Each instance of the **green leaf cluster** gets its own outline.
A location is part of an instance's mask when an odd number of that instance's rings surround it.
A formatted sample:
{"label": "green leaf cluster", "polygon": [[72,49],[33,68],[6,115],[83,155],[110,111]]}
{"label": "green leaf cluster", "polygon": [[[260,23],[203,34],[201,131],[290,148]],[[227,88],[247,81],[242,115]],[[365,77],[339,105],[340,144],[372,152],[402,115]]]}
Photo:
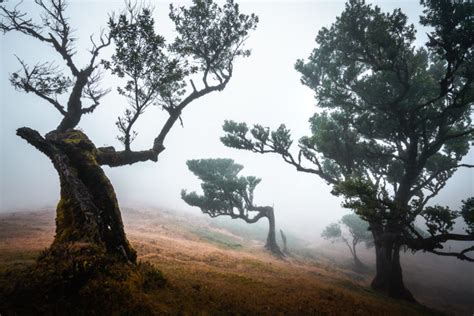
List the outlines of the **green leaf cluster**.
{"label": "green leaf cluster", "polygon": [[231,159],[225,159],[219,158],[215,159],[210,159],[188,160],[187,165],[190,171],[202,181],[201,187],[204,195],[200,195],[195,192],[188,193],[183,189],[181,195],[182,199],[191,206],[195,206],[200,208],[202,212],[208,214],[212,217],[223,215],[229,215],[234,217],[248,216],[248,211],[253,209],[253,196],[256,186],[260,183],[261,179],[251,176],[238,176],[243,167],[242,165],[236,163]]}

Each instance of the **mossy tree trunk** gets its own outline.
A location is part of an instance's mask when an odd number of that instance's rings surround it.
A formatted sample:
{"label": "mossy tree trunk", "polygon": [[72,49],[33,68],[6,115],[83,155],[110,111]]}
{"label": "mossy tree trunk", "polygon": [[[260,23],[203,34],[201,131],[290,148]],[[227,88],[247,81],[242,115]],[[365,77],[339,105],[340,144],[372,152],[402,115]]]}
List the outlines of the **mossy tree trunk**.
{"label": "mossy tree trunk", "polygon": [[77,130],[68,130],[64,132],[49,132],[44,139],[38,132],[28,128],[22,128],[17,131],[18,135],[26,140],[49,157],[59,175],[61,190],[61,199],[57,206],[56,223],[56,234],[51,248],[55,248],[68,243],[88,243],[102,248],[109,254],[123,261],[136,263],[136,253],[129,243],[126,237],[117,200],[113,187],[96,159],[97,150],[92,142],[81,132]]}

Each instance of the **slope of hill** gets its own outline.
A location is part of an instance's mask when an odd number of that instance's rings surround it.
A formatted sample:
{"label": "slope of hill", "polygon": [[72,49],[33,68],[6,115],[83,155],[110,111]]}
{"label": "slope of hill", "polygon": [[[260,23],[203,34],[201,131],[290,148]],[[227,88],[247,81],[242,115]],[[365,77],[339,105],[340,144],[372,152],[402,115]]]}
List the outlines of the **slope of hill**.
{"label": "slope of hill", "polygon": [[[394,301],[375,294],[367,286],[368,276],[358,275],[349,270],[337,266],[323,255],[304,247],[304,243],[295,239],[293,243],[295,254],[283,260],[278,260],[262,250],[264,232],[259,227],[245,226],[230,227],[226,222],[211,221],[204,218],[178,212],[124,209],[124,219],[127,233],[141,260],[152,264],[162,271],[168,282],[165,288],[153,292],[153,301],[158,314],[264,314],[283,314],[287,315],[320,314],[339,315],[343,314],[360,315],[371,315],[430,314],[434,312],[422,307]],[[51,242],[54,232],[54,212],[49,210],[34,212],[11,213],[0,216],[0,270],[32,264],[36,255]]]}

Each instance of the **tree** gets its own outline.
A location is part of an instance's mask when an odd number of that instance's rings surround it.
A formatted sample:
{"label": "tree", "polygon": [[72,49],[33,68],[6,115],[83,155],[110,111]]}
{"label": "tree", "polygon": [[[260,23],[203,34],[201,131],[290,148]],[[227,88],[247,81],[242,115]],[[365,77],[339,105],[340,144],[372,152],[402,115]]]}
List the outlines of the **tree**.
{"label": "tree", "polygon": [[287,238],[285,234],[281,228],[280,231],[280,232],[283,245],[283,250],[282,248],[283,253],[288,255],[289,253],[288,247],[287,244]]}
{"label": "tree", "polygon": [[[467,254],[474,249],[471,245],[458,252],[442,252],[445,241],[474,241],[472,215],[473,207],[464,207],[461,213],[442,206],[428,206],[429,202],[437,195],[458,168],[473,166],[460,161],[468,153],[474,130],[470,118],[474,97],[473,82],[474,48],[473,5],[446,1],[421,1],[425,8],[420,24],[432,27],[428,41],[424,47],[414,47],[415,27],[407,23],[407,17],[398,9],[386,14],[378,8],[357,0],[351,0],[332,26],[321,30],[316,39],[317,45],[307,61],[298,60],[295,67],[302,75],[302,83],[315,91],[320,110],[310,120],[312,135],[300,138],[298,155],[290,153],[292,142],[290,132],[283,124],[274,132],[258,124],[249,129],[245,123],[224,122],[226,135],[220,139],[227,146],[259,153],[276,153],[299,171],[317,175],[333,186],[333,193],[345,198],[344,206],[353,209],[363,219],[368,221],[374,238],[376,257],[376,275],[371,285],[373,289],[399,299],[414,300],[412,294],[404,287],[399,257],[400,247],[405,246],[414,251],[422,250],[445,256],[454,256],[462,260],[474,261]],[[452,232],[456,218],[464,219],[467,226],[465,234]],[[428,228],[429,236],[422,236],[414,226],[415,220],[424,220]]]}
{"label": "tree", "polygon": [[235,163],[232,159],[201,159],[199,160],[188,160],[187,165],[190,171],[202,181],[201,187],[203,191],[203,195],[199,195],[195,192],[187,193],[186,190],[182,190],[181,195],[183,200],[189,205],[199,207],[204,214],[208,214],[212,218],[220,216],[228,216],[234,219],[241,219],[250,224],[258,222],[262,218],[267,218],[269,222],[269,229],[265,248],[278,256],[284,256],[276,242],[275,227],[275,219],[273,207],[269,206],[257,206],[254,202],[254,190],[261,180],[253,176],[237,176],[243,168],[243,166]]}
{"label": "tree", "polygon": [[[65,61],[68,72],[62,72],[52,61],[29,66],[19,58],[21,70],[10,75],[10,81],[17,90],[35,94],[46,103],[52,105],[63,117],[58,126],[43,137],[39,132],[27,127],[19,128],[16,134],[50,158],[60,177],[61,199],[57,207],[56,236],[50,249],[51,254],[68,244],[86,244],[103,249],[108,255],[124,262],[136,263],[136,254],[126,238],[114,189],[101,166],[117,167],[144,161],[157,161],[159,155],[164,149],[165,139],[185,108],[192,102],[212,92],[224,90],[232,76],[234,59],[249,56],[250,52],[242,47],[250,31],[255,29],[258,19],[255,15],[240,14],[239,6],[230,0],[219,6],[211,0],[194,0],[190,8],[170,6],[170,17],[176,27],[176,37],[173,43],[167,44],[164,38],[156,33],[151,8],[129,4],[125,10],[116,17],[111,16],[108,24],[111,33],[102,33],[98,40],[91,37],[90,59],[83,67],[77,66],[75,58],[76,49],[71,26],[65,12],[68,5],[62,0],[34,0],[42,11],[41,20],[36,22],[16,6],[9,10],[6,3],[0,6],[1,16],[0,29],[4,32],[17,32],[33,38],[50,47]],[[105,68],[125,82],[116,90],[127,100],[128,108],[116,124],[120,133],[118,137],[125,149],[116,151],[113,147],[97,147],[78,127],[82,116],[93,113],[108,90],[100,88],[101,73]],[[130,147],[136,134],[133,130],[133,126],[151,104],[160,105],[167,113],[167,118],[149,149],[136,151]],[[112,44],[116,47],[111,59],[101,62],[98,57],[102,50]],[[193,82],[199,75],[202,81],[201,88]]]}
{"label": "tree", "polygon": [[[356,247],[360,243],[364,242],[367,248],[373,247],[373,238],[371,233],[369,230],[369,226],[367,222],[363,220],[357,215],[352,213],[343,216],[339,223],[332,223],[325,228],[321,235],[324,238],[333,242],[341,241],[345,243],[349,249],[353,258],[356,269],[361,269],[364,265],[357,256]],[[341,229],[341,224],[345,226],[350,235],[350,239],[345,235],[343,233]]]}

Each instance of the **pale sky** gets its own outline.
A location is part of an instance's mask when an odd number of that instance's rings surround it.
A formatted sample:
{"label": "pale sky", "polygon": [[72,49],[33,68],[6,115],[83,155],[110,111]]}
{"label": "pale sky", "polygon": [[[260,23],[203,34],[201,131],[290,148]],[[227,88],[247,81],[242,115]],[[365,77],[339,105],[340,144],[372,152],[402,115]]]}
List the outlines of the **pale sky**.
{"label": "pale sky", "polygon": [[[251,33],[246,46],[252,49],[252,55],[235,63],[233,77],[225,90],[202,98],[188,106],[183,113],[184,129],[176,123],[165,142],[166,150],[160,154],[158,163],[148,162],[117,168],[103,168],[113,183],[120,203],[124,206],[148,206],[189,211],[199,214],[200,210],[188,206],[180,198],[180,189],[199,190],[199,182],[188,170],[185,164],[186,160],[200,158],[231,158],[245,166],[242,175],[254,175],[263,179],[255,193],[256,203],[275,206],[278,226],[302,233],[307,236],[318,236],[325,225],[337,220],[348,211],[340,207],[340,200],[330,194],[330,188],[318,177],[298,172],[276,155],[260,155],[228,148],[221,144],[219,137],[223,135],[222,126],[225,119],[257,123],[275,128],[283,122],[291,129],[295,144],[300,137],[309,133],[308,119],[316,109],[313,92],[300,83],[300,76],[294,69],[295,59],[308,57],[315,45],[314,40],[319,29],[332,23],[344,8],[344,1],[239,1],[243,13],[256,13],[260,20],[257,30]],[[43,134],[58,126],[60,116],[54,108],[33,95],[15,91],[8,82],[8,75],[19,68],[14,54],[31,63],[55,60],[63,67],[63,63],[52,49],[37,41],[16,33],[10,33],[5,36],[0,35],[0,94],[1,110],[0,133],[0,212],[54,208],[59,198],[59,182],[56,172],[47,157],[15,135],[15,129],[27,125]],[[123,1],[71,1],[67,13],[76,32],[78,53],[76,57],[77,65],[83,65],[88,55],[89,35],[106,27],[107,15],[122,8]],[[91,115],[85,115],[79,125],[97,146],[111,145],[120,150],[115,122],[118,115],[122,114],[126,104],[125,99],[115,93],[116,82],[109,76],[101,83],[105,89],[109,87],[114,90],[103,99],[98,109]],[[135,150],[149,148],[167,114],[155,106],[147,110],[135,127],[139,134],[132,146]],[[460,170],[434,202],[456,206],[460,200],[474,194],[472,171]],[[154,15],[157,23],[157,31],[172,42],[173,26],[168,17],[168,1],[149,1],[155,5]],[[422,9],[417,1],[374,1],[385,11],[400,7],[417,26]],[[30,0],[23,2],[23,9],[35,16],[39,13],[36,7]],[[426,30],[418,27],[419,44],[424,43]],[[473,164],[472,150],[468,160]],[[110,49],[101,58],[110,56]]]}

